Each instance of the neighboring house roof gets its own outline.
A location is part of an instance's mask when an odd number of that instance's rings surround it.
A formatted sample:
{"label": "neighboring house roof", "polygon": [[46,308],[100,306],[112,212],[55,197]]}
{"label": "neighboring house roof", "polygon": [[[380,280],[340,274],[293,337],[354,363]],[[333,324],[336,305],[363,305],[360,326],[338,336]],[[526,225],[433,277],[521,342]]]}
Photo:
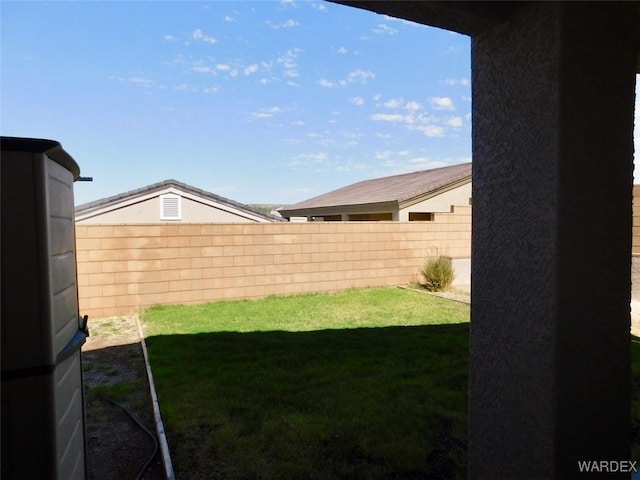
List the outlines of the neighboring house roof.
{"label": "neighboring house roof", "polygon": [[268,214],[244,204],[232,200],[169,178],[164,181],[112,196],[76,206],[75,211],[76,221],[127,206],[166,192],[172,190],[191,198],[218,208],[228,207],[230,212],[241,215],[245,212],[248,216],[257,217],[272,222],[282,222],[283,218]]}
{"label": "neighboring house roof", "polygon": [[279,210],[284,217],[297,215],[304,211],[337,207],[347,207],[357,205],[372,205],[376,204],[393,205],[400,207],[412,204],[471,181],[471,163],[465,163],[456,165],[362,181],[312,198]]}

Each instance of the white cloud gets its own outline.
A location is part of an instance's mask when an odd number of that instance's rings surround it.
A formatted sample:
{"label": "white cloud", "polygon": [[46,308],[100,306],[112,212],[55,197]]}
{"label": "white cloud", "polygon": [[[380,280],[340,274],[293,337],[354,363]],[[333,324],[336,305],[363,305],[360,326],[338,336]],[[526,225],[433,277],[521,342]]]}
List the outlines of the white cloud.
{"label": "white cloud", "polygon": [[464,78],[448,78],[443,81],[447,85],[454,86],[458,85],[465,86],[469,86],[471,81],[467,78],[463,77]]}
{"label": "white cloud", "polygon": [[275,24],[269,21],[267,23],[271,28],[275,29],[290,28],[295,27],[300,25],[299,22],[298,22],[294,20],[290,19],[278,24]]}
{"label": "white cloud", "polygon": [[383,18],[388,21],[393,22],[399,22],[403,24],[403,25],[421,28],[431,28],[426,25],[421,24],[410,21],[403,19],[389,16],[385,14],[386,15],[382,15]]}
{"label": "white cloud", "polygon": [[402,98],[393,98],[384,103],[384,106],[388,108],[400,108],[402,107],[404,103],[404,99]]}
{"label": "white cloud", "polygon": [[419,122],[423,119],[422,118],[421,116],[417,116],[413,114],[408,114],[410,115],[405,115],[403,118],[405,123],[409,125],[411,125]]}
{"label": "white cloud", "polygon": [[427,157],[417,157],[408,160],[408,163],[412,164],[423,163],[431,162],[431,160]]}
{"label": "white cloud", "polygon": [[421,131],[425,136],[430,137],[440,137],[444,136],[445,130],[443,127],[435,125],[422,125],[415,127],[415,129]]}
{"label": "white cloud", "polygon": [[450,126],[456,128],[461,128],[463,125],[463,121],[462,117],[452,117],[445,123]]}
{"label": "white cloud", "polygon": [[191,68],[191,71],[198,73],[208,73],[213,75],[217,75],[217,71],[212,68],[208,66],[200,65],[196,65]]}
{"label": "white cloud", "polygon": [[244,68],[244,74],[246,75],[250,75],[257,72],[258,70],[258,66],[257,64],[253,64]]}
{"label": "white cloud", "polygon": [[134,84],[134,85],[144,87],[151,87],[155,85],[154,81],[148,78],[136,76],[130,77],[123,77],[111,76],[110,79],[115,80],[122,82]]}
{"label": "white cloud", "polygon": [[380,24],[371,30],[375,33],[380,34],[394,35],[397,34],[397,30],[385,24]]}
{"label": "white cloud", "polygon": [[[279,64],[284,70],[284,75],[288,77],[296,78],[300,75],[297,69],[297,59],[298,55],[303,51],[299,48],[295,48],[289,50],[276,59],[277,64]],[[269,69],[271,65],[270,62],[266,68]],[[265,64],[263,61],[263,65]]]}
{"label": "white cloud", "polygon": [[298,120],[291,122],[291,125],[296,126],[304,126],[305,124],[305,122],[301,120]]}
{"label": "white cloud", "polygon": [[300,51],[299,49],[291,49],[284,54],[279,57],[276,61],[280,64],[285,68],[297,68],[297,57]]}
{"label": "white cloud", "polygon": [[455,110],[455,107],[451,98],[447,97],[430,97],[429,100],[432,106],[437,110]]}
{"label": "white cloud", "polygon": [[297,6],[294,0],[280,0],[280,3],[283,7],[288,8],[288,7],[297,8]]}
{"label": "white cloud", "polygon": [[219,64],[215,66],[218,71],[229,71],[231,70],[231,66],[227,64]]}
{"label": "white cloud", "polygon": [[348,53],[348,51],[346,47],[342,46],[338,49],[338,53],[343,54],[343,55]]}
{"label": "white cloud", "polygon": [[263,108],[256,112],[251,112],[251,118],[261,119],[272,118],[277,114],[282,112],[281,107],[273,106],[275,107]]}
{"label": "white cloud", "polygon": [[374,114],[370,117],[375,121],[379,121],[398,122],[403,122],[404,120],[404,116],[399,114]]}
{"label": "white cloud", "polygon": [[314,2],[314,3],[311,4],[312,8],[323,12],[327,11],[327,7],[323,4]]}
{"label": "white cloud", "polygon": [[375,78],[375,74],[368,70],[362,70],[358,69],[351,72],[343,79],[336,82],[325,79],[324,78],[319,81],[320,85],[327,88],[333,88],[338,86],[345,87],[350,84],[355,83],[359,83],[366,84],[369,79]]}
{"label": "white cloud", "polygon": [[337,84],[333,82],[327,80],[323,78],[324,79],[320,79],[319,83],[322,87],[329,88],[333,88],[337,86]]}
{"label": "white cloud", "polygon": [[196,29],[192,34],[193,39],[202,41],[213,44],[217,42],[217,39],[213,37],[207,35],[203,33],[204,32],[200,29]]}
{"label": "white cloud", "polygon": [[235,18],[229,15],[228,15],[224,17],[224,20],[227,22],[231,22],[235,21]]}
{"label": "white cloud", "polygon": [[198,90],[194,87],[186,84],[180,84],[175,87],[176,90],[184,92],[195,92]]}
{"label": "white cloud", "polygon": [[417,111],[422,109],[423,107],[420,103],[413,101],[409,102],[405,105],[405,107],[406,109],[412,111]]}
{"label": "white cloud", "polygon": [[408,150],[396,151],[392,151],[386,150],[388,151],[377,151],[374,153],[374,157],[378,160],[385,160],[390,158],[388,157],[406,156],[410,153]]}
{"label": "white cloud", "polygon": [[164,39],[168,41],[175,41],[177,40],[175,36],[169,34],[164,36]]}
{"label": "white cloud", "polygon": [[315,153],[311,153],[299,154],[294,157],[294,161],[293,165],[310,164],[316,164],[316,165],[325,163],[328,158],[328,154],[323,151]]}
{"label": "white cloud", "polygon": [[206,94],[211,94],[216,93],[219,91],[219,87],[215,86],[209,86],[211,87],[207,87],[203,88],[202,92]]}
{"label": "white cloud", "polygon": [[368,70],[357,70],[350,72],[347,76],[346,81],[350,83],[358,82],[366,84],[367,80],[375,78],[375,74]]}
{"label": "white cloud", "polygon": [[351,103],[352,103],[355,105],[360,106],[364,104],[365,102],[364,98],[359,96],[354,97],[350,98]]}

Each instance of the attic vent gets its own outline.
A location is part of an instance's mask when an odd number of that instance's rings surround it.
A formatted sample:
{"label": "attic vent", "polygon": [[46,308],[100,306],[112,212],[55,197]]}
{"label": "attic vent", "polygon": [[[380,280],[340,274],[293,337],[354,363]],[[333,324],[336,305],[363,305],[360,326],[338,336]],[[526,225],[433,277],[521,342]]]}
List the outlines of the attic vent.
{"label": "attic vent", "polygon": [[181,220],[181,197],[178,195],[170,194],[160,196],[160,220]]}

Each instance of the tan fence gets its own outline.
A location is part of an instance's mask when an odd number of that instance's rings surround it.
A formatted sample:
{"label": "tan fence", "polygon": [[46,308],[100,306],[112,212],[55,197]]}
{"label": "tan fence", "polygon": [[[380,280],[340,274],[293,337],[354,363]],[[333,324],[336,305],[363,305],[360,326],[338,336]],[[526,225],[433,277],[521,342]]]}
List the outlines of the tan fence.
{"label": "tan fence", "polygon": [[437,251],[455,258],[469,258],[471,243],[471,207],[456,207],[452,213],[438,213],[432,222],[324,222],[302,223],[109,225],[76,225],[80,312],[95,317],[129,314],[156,304],[197,303],[227,299],[256,298],[272,295],[335,291],[349,288],[401,284],[419,280],[419,272],[427,254]]}
{"label": "tan fence", "polygon": [[640,185],[634,185],[633,190],[633,226],[632,249],[632,254],[636,255],[640,253]]}

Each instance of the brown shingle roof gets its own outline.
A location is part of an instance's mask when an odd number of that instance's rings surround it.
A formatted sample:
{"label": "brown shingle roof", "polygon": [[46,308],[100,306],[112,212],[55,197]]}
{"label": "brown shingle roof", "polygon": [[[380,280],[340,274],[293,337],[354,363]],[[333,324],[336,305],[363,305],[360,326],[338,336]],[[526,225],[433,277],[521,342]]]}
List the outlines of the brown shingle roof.
{"label": "brown shingle roof", "polygon": [[280,212],[286,216],[291,211],[305,209],[387,202],[396,202],[400,203],[437,190],[454,183],[471,177],[471,163],[465,163],[456,165],[362,181],[312,198],[290,206]]}

